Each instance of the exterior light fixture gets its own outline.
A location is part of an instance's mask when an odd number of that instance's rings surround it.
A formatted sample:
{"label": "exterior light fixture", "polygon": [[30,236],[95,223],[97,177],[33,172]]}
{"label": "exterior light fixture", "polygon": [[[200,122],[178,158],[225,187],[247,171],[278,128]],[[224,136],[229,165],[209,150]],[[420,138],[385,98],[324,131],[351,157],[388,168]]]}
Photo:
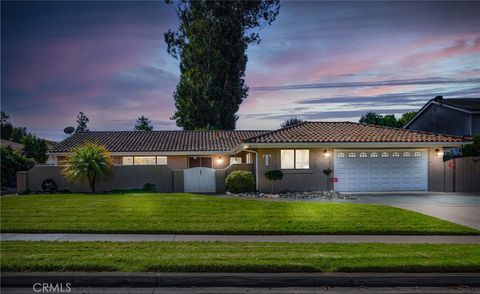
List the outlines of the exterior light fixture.
{"label": "exterior light fixture", "polygon": [[444,154],[443,150],[442,150],[438,148],[434,150],[436,151],[435,152],[436,156],[443,156]]}
{"label": "exterior light fixture", "polygon": [[326,148],[323,152],[324,157],[329,157],[330,155],[330,153]]}
{"label": "exterior light fixture", "polygon": [[223,158],[219,156],[216,160],[217,164],[219,164],[223,163]]}

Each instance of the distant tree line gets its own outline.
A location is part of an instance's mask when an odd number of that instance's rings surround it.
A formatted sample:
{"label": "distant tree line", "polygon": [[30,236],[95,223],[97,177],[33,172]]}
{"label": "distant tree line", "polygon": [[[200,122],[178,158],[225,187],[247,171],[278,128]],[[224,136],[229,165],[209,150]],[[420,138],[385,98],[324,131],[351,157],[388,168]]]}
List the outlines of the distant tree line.
{"label": "distant tree line", "polygon": [[397,120],[393,114],[387,115],[381,115],[377,113],[373,112],[369,112],[363,115],[362,115],[359,121],[361,123],[367,124],[384,126],[391,127],[402,128],[403,127],[414,118],[417,112],[409,112],[403,113],[401,117]]}

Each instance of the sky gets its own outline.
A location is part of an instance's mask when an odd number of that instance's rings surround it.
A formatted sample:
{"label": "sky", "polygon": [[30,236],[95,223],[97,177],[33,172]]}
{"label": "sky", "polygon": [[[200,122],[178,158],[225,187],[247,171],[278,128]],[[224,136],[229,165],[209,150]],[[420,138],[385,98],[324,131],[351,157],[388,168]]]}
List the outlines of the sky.
{"label": "sky", "polygon": [[[442,94],[445,98],[480,97],[480,2],[361,2],[283,1],[276,22],[260,31],[262,43],[247,48],[248,61],[245,79],[250,89],[248,98],[240,106],[237,129],[274,129],[280,127],[280,122],[290,117],[319,121],[357,121],[362,114],[371,111],[399,116],[404,112],[417,110],[430,99]],[[132,130],[137,117],[144,115],[152,120],[155,129],[177,129],[171,117],[175,111],[173,93],[179,78],[179,61],[168,55],[163,37],[164,32],[179,27],[174,11],[162,1],[84,1],[55,1],[49,2],[1,1],[1,109],[10,115],[10,121],[16,126],[23,126],[40,137],[59,141],[66,137],[62,130],[68,126],[75,126],[76,115],[82,110],[90,119],[89,130]]]}

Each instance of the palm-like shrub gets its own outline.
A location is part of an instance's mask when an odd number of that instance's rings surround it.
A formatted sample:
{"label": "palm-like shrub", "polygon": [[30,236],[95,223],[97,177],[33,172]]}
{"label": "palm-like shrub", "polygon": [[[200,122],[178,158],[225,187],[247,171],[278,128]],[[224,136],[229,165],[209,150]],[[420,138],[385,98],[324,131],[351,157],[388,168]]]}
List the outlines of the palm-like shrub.
{"label": "palm-like shrub", "polygon": [[112,164],[110,154],[105,147],[94,143],[87,143],[72,150],[73,155],[68,158],[65,166],[62,171],[63,176],[68,180],[72,182],[88,182],[92,193],[95,193],[95,186],[96,182],[110,175],[112,170]]}

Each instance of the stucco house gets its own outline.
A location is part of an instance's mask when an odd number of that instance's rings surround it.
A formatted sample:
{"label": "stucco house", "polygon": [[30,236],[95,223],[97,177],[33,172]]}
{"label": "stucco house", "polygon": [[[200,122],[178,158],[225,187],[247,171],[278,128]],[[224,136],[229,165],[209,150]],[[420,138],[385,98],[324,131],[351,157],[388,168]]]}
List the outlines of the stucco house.
{"label": "stucco house", "polygon": [[429,101],[420,109],[415,117],[407,124],[403,127],[406,129],[458,136],[471,136],[480,135],[480,98],[465,98],[445,99],[440,95]]}
{"label": "stucco house", "polygon": [[[52,166],[39,166],[19,176],[21,189],[36,190],[46,178],[53,178],[64,189],[83,190],[63,182],[59,175],[61,166],[72,148],[87,142],[95,142],[103,145],[111,152],[112,160],[115,165],[114,178],[99,185],[99,191],[141,187],[146,181],[154,183],[159,191],[212,192],[225,192],[225,177],[234,170],[250,170],[255,174],[258,192],[270,192],[270,183],[263,177],[266,170],[282,169],[285,178],[274,186],[276,191],[307,191],[333,189],[337,191],[444,191],[444,177],[443,148],[459,147],[471,142],[471,138],[445,135],[348,122],[304,122],[286,128],[270,131],[139,131],[85,132],[75,134],[57,145],[50,153]],[[323,171],[328,168],[333,170],[329,180]]]}

